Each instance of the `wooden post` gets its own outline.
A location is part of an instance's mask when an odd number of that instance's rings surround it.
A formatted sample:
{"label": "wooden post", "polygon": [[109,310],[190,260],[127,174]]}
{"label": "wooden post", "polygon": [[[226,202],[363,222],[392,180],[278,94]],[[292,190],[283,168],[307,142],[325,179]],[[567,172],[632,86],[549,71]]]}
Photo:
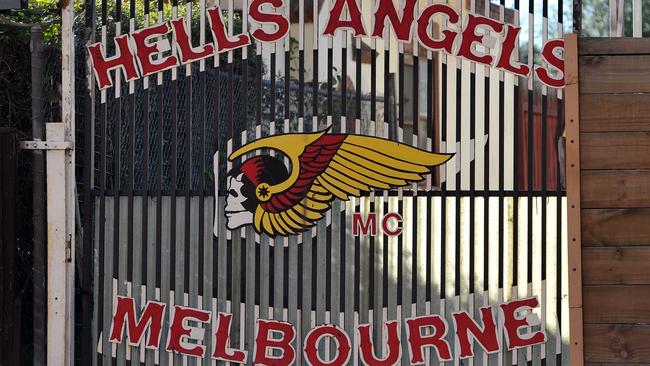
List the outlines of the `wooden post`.
{"label": "wooden post", "polygon": [[569,307],[569,324],[570,351],[571,365],[579,366],[584,364],[582,285],[581,231],[580,172],[580,145],[579,122],[579,82],[578,59],[578,35],[568,33],[565,37],[565,52],[566,108],[565,112],[566,134],[566,169],[567,191],[567,218],[569,289],[568,295]]}
{"label": "wooden post", "polygon": [[75,123],[74,119],[75,105],[74,83],[75,79],[74,56],[74,0],[69,0],[62,10],[62,102],[62,123],[46,123],[46,137],[49,142],[58,143],[63,146],[70,144],[65,148],[47,149],[47,221],[48,225],[47,282],[48,313],[47,322],[47,365],[72,366],[74,361],[74,274],[75,224],[75,184],[74,149]]}
{"label": "wooden post", "polygon": [[[47,365],[72,365],[74,359],[73,355],[74,335],[73,331],[74,317],[73,305],[74,301],[74,268],[73,255],[74,225],[70,231],[68,220],[74,222],[74,211],[70,212],[73,207],[71,197],[67,192],[69,184],[74,186],[74,179],[69,180],[70,171],[74,171],[74,166],[69,158],[71,151],[64,149],[53,149],[47,151],[47,228],[48,245],[47,258],[47,310]],[[46,136],[49,141],[63,141],[65,134],[64,123],[46,123]]]}

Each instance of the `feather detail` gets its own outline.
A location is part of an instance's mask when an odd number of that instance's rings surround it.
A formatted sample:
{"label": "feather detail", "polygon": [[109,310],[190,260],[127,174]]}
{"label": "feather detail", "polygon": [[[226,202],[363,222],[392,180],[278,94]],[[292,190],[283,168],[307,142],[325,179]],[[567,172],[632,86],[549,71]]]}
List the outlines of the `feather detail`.
{"label": "feather detail", "polygon": [[[405,186],[411,182],[421,181],[436,166],[444,163],[451,158],[451,154],[438,154],[418,149],[408,145],[376,137],[358,135],[328,134],[324,131],[313,134],[290,134],[266,137],[262,143],[253,142],[253,147],[244,146],[240,149],[247,152],[264,147],[284,152],[292,162],[292,172],[289,180],[270,188],[287,187],[280,191],[272,191],[270,199],[259,204],[254,214],[254,226],[256,231],[270,235],[293,235],[315,225],[331,207],[331,202],[335,199],[346,201],[375,189],[388,189]],[[242,155],[238,152],[232,156]]]}

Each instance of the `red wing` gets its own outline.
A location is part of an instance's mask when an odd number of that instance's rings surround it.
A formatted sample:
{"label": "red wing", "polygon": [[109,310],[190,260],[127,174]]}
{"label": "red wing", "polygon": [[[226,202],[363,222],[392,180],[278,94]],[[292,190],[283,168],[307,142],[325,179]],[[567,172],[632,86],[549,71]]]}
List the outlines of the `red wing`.
{"label": "red wing", "polygon": [[285,191],[273,195],[270,200],[261,204],[264,210],[270,213],[275,213],[282,212],[289,209],[299,203],[306,195],[309,191],[315,179],[328,168],[330,163],[345,139],[348,135],[325,134],[311,144],[305,147],[305,151],[299,157],[300,167],[290,167],[293,169],[301,169],[298,178],[292,187]]}

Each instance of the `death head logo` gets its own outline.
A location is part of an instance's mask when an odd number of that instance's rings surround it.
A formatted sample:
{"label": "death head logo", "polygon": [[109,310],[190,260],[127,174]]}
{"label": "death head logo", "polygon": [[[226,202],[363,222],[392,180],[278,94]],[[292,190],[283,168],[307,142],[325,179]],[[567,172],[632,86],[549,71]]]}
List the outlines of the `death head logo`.
{"label": "death head logo", "polygon": [[[275,236],[285,236],[298,234],[316,224],[330,208],[334,199],[345,201],[375,189],[392,189],[423,180],[432,168],[446,162],[453,155],[432,153],[383,138],[350,134],[329,134],[327,130],[315,133],[294,133],[271,136],[254,141],[238,149],[227,158],[232,161],[260,149],[275,150],[283,156],[255,155],[242,162],[240,166],[229,172],[227,177],[228,193],[225,209],[226,227],[231,230],[251,224],[257,232]],[[290,163],[289,168],[284,164],[285,159]]]}

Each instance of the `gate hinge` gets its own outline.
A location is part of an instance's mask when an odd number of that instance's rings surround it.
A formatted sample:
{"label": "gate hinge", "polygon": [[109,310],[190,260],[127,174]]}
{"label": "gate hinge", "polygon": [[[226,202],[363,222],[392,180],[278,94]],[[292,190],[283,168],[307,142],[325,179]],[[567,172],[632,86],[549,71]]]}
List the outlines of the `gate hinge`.
{"label": "gate hinge", "polygon": [[66,262],[71,263],[72,261],[72,235],[70,234],[68,234],[66,240],[66,245],[65,249],[66,251]]}
{"label": "gate hinge", "polygon": [[44,141],[37,140],[33,141],[22,141],[17,144],[21,149],[28,150],[69,150],[73,147],[71,142],[67,141]]}

